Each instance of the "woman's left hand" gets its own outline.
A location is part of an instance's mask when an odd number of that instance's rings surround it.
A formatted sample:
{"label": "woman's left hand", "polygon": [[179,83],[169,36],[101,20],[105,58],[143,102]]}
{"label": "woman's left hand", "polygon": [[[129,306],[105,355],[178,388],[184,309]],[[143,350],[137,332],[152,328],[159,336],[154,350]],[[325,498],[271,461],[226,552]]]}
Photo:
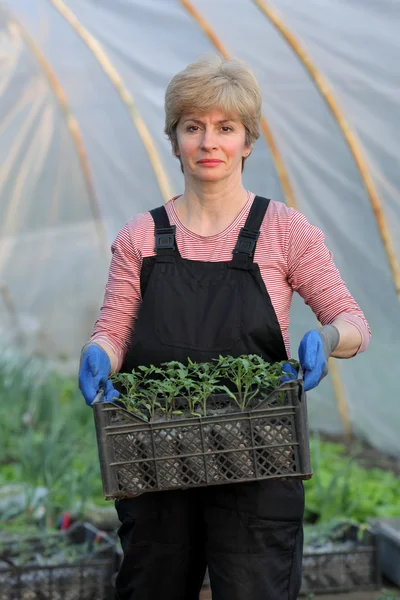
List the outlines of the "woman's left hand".
{"label": "woman's left hand", "polygon": [[[299,360],[303,373],[304,387],[304,391],[308,391],[316,387],[324,376],[327,374],[327,363],[324,352],[322,339],[319,333],[315,330],[310,330],[303,338],[300,343],[299,350]],[[290,363],[286,363],[281,369],[287,374],[281,378],[281,383],[297,379],[299,375],[295,368]]]}
{"label": "woman's left hand", "polygon": [[[300,342],[299,349],[299,360],[303,373],[304,387],[304,391],[308,391],[316,387],[319,383],[328,373],[328,359],[334,348],[336,348],[339,342],[339,334],[337,328],[331,325],[323,327],[320,331],[314,329],[307,332]],[[298,374],[290,363],[284,364],[283,371],[288,374],[281,379],[282,383],[298,377]]]}
{"label": "woman's left hand", "polygon": [[301,341],[299,347],[299,361],[303,371],[304,391],[308,391],[316,387],[319,383],[328,373],[328,362],[325,353],[323,341],[320,333],[316,330],[310,330],[305,335]]}

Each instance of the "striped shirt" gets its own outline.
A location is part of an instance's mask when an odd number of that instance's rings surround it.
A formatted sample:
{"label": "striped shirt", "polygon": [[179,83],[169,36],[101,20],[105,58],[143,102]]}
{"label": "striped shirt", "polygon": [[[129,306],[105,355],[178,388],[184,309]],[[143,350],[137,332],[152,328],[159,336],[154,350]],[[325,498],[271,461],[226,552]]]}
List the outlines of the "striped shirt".
{"label": "striped shirt", "polygon": [[[328,324],[339,318],[353,324],[361,334],[362,342],[358,352],[362,352],[367,348],[370,337],[369,326],[360,308],[349,292],[332,259],[332,255],[325,245],[322,231],[308,222],[304,215],[280,202],[271,201],[260,230],[254,260],[258,265],[280,325],[287,353],[290,357],[289,316],[293,292],[298,292],[310,307],[322,325]],[[141,303],[140,276],[142,259],[155,255],[154,222],[149,212],[144,212],[131,219],[120,231],[111,248],[112,256],[103,304],[90,341],[107,344],[113,350],[118,360],[116,370],[120,368],[132,336]],[[188,230],[180,220],[175,210],[173,198],[165,205],[170,223],[176,225],[176,242],[183,259],[212,262],[230,261],[240,230],[244,225],[255,195],[249,192],[247,202],[230,225],[223,231],[215,235],[205,237]]]}

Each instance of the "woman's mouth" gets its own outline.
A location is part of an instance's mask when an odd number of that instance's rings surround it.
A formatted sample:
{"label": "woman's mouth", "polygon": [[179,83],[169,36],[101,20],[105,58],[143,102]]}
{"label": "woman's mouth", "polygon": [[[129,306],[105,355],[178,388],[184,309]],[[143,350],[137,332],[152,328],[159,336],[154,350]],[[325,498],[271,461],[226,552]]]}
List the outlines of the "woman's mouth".
{"label": "woman's mouth", "polygon": [[222,163],[222,161],[218,159],[202,159],[198,161],[198,165],[199,164],[203,166],[216,166]]}

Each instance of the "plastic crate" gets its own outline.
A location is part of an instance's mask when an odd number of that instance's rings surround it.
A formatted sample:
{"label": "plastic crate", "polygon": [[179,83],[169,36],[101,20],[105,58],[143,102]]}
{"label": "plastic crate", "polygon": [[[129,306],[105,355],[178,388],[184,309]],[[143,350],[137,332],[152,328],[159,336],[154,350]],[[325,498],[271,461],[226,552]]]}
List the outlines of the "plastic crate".
{"label": "plastic crate", "polygon": [[379,560],[382,574],[399,587],[400,587],[400,518],[394,518],[390,519],[373,519],[374,529],[378,539],[378,544]]}
{"label": "plastic crate", "polygon": [[[24,536],[0,537],[0,600],[111,600],[113,593],[112,579],[117,567],[115,544],[110,538],[88,524],[77,524],[65,531],[49,535],[22,537]],[[65,553],[77,546],[81,546],[83,552],[67,558]]]}
{"label": "plastic crate", "polygon": [[316,593],[320,594],[327,593],[361,591],[365,590],[378,589],[381,583],[377,541],[376,536],[368,534],[363,543],[356,542],[356,536],[341,543],[334,543],[330,549],[324,551],[324,548],[305,547],[303,557],[303,575],[300,595],[306,595],[310,593]]}
{"label": "plastic crate", "polygon": [[[96,402],[93,407],[104,495],[108,499],[135,497],[141,493],[285,477],[309,478],[312,474],[310,460],[306,399],[300,381],[293,381],[282,385],[251,410],[239,411],[228,395],[215,395],[207,404],[208,415],[204,417],[174,417],[167,421],[148,423],[114,403]],[[177,399],[176,405],[184,406],[184,399]]]}

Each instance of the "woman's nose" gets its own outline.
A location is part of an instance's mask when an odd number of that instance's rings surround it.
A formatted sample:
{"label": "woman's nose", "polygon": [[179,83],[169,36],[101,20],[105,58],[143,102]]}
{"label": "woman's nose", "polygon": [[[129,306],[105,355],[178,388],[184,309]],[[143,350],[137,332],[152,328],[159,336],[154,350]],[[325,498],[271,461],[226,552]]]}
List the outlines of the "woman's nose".
{"label": "woman's nose", "polygon": [[215,134],[216,133],[211,130],[205,130],[203,136],[202,135],[201,145],[204,150],[210,150],[216,148],[218,144],[217,143],[217,139]]}

